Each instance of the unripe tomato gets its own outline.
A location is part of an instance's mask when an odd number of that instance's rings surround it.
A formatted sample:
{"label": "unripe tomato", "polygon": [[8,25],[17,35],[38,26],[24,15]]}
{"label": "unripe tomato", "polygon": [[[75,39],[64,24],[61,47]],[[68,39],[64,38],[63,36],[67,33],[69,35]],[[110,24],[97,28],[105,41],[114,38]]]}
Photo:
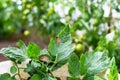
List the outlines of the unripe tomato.
{"label": "unripe tomato", "polygon": [[28,9],[32,8],[32,5],[31,4],[27,4],[26,6]]}
{"label": "unripe tomato", "polygon": [[28,1],[26,0],[22,0],[23,3],[26,3]]}
{"label": "unripe tomato", "polygon": [[24,15],[25,13],[25,15],[29,13],[30,12],[29,9],[25,9],[23,12]]}
{"label": "unripe tomato", "polygon": [[48,13],[49,15],[53,13],[54,12],[54,8],[50,8],[48,11]]}
{"label": "unripe tomato", "polygon": [[94,19],[94,21],[93,25],[95,26],[99,25],[99,20],[98,19]]}
{"label": "unripe tomato", "polygon": [[84,48],[84,46],[83,45],[79,43],[80,44],[76,44],[75,49],[78,53],[79,52],[83,50]]}
{"label": "unripe tomato", "polygon": [[24,33],[25,36],[29,36],[30,35],[30,31],[29,30],[25,30]]}

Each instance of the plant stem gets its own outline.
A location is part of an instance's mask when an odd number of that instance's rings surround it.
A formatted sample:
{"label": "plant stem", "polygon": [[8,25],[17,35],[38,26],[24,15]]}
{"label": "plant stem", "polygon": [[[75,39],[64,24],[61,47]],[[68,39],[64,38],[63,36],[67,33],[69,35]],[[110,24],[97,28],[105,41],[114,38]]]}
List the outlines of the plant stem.
{"label": "plant stem", "polygon": [[12,76],[13,77],[14,77],[19,74],[17,73]]}
{"label": "plant stem", "polygon": [[20,70],[16,62],[14,62],[16,67],[17,67],[18,73],[17,75],[19,76],[20,80],[22,80],[22,77],[20,75]]}
{"label": "plant stem", "polygon": [[26,69],[23,67],[19,67],[19,69]]}
{"label": "plant stem", "polygon": [[109,26],[108,33],[112,32],[111,31],[111,29],[110,28],[112,24],[112,8],[110,6],[110,11],[109,9],[110,12],[109,17],[108,28]]}
{"label": "plant stem", "polygon": [[54,64],[50,67],[50,71],[52,71],[52,70],[56,64],[56,62],[54,62]]}

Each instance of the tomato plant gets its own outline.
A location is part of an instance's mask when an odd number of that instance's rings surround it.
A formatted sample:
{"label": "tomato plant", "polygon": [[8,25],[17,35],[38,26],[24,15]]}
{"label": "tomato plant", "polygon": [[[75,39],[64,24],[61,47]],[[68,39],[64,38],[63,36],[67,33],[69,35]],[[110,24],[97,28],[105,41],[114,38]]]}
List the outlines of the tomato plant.
{"label": "tomato plant", "polygon": [[[79,61],[78,55],[77,57],[74,53],[69,59],[69,64],[68,66],[69,72],[71,76],[67,78],[69,79],[67,80],[118,80],[118,73],[115,61],[115,58],[111,58],[113,59],[109,62],[109,59],[105,50],[104,52],[96,51],[98,52],[86,53],[81,55],[80,59]],[[102,72],[108,68],[108,66],[110,70],[109,74],[106,75],[109,75],[105,78],[104,78],[100,76],[95,75],[98,74]]]}
{"label": "tomato plant", "polygon": [[[48,50],[45,49],[41,50],[39,46],[34,43],[30,42],[27,47],[21,40],[18,44],[18,46],[21,48],[10,47],[6,48],[2,48],[0,51],[0,53],[2,53],[8,57],[9,59],[13,61],[15,65],[13,66],[16,66],[11,68],[11,73],[15,73],[17,73],[17,74],[21,80],[23,80],[19,74],[19,68],[17,64],[18,62],[19,64],[28,59],[30,59],[30,61],[27,65],[27,66],[28,67],[23,70],[31,75],[30,80],[43,79],[43,80],[50,79],[54,80],[54,79],[56,80],[56,78],[54,78],[54,76],[50,73],[54,70],[60,67],[66,63],[67,63],[67,61],[69,57],[72,53],[74,49],[73,47],[72,40],[72,39],[69,33],[69,30],[68,25],[64,30],[59,33],[58,37],[59,37],[61,41],[60,43],[56,43],[55,39],[51,39],[50,44],[49,42]],[[8,76],[13,79],[14,78],[15,78],[14,74],[12,77]],[[2,78],[2,76],[5,76],[3,75],[1,75],[1,80]],[[45,57],[45,61],[44,59],[43,57]],[[17,72],[16,72],[16,68],[17,68]]]}
{"label": "tomato plant", "polygon": [[47,11],[48,13],[47,9],[49,8],[49,2],[53,0],[42,1],[34,0],[36,1],[28,0],[13,0],[11,1],[7,0],[3,0],[5,1],[1,1],[0,4],[0,12],[1,10],[0,17],[0,38],[6,37],[13,34],[21,34],[21,33],[25,34],[26,37],[26,30],[28,31],[30,28],[34,26],[43,30],[45,30],[42,32],[45,32],[46,31],[43,26],[45,25],[41,24],[45,21],[43,19],[45,18],[46,20],[47,16]]}
{"label": "tomato plant", "polygon": [[119,38],[120,33],[119,30],[116,29],[114,30],[110,33],[107,35],[105,36],[107,37],[101,37],[100,41],[98,43],[98,47],[97,45],[96,50],[104,51],[102,50],[108,50],[109,54],[108,53],[109,57],[113,58],[111,57],[115,57],[117,66],[118,66],[118,70],[120,70],[119,68],[120,66],[119,60],[120,62],[119,54],[120,56],[119,51],[120,50],[119,47],[120,45],[119,40],[120,36]]}
{"label": "tomato plant", "polygon": [[[23,41],[20,41],[16,44],[20,47],[19,48],[15,47],[9,47],[0,49],[0,53],[1,53],[10,59],[15,64],[11,67],[10,72],[14,75],[7,74],[9,73],[2,74],[0,75],[0,79],[3,80],[16,80],[16,76],[18,76],[20,80],[25,80],[21,77],[20,72],[21,69],[18,64],[20,64],[25,61],[28,60],[30,61],[27,63],[27,67],[23,68],[25,72],[29,74],[31,76],[26,80],[59,80],[59,78],[55,77],[51,72],[59,68],[64,65],[64,64],[69,63],[68,66],[70,75],[71,76],[66,79],[69,80],[81,80],[79,79],[86,80],[92,80],[95,78],[96,80],[100,78],[101,80],[105,80],[96,75],[96,74],[100,73],[107,69],[110,69],[110,72],[108,76],[109,80],[111,80],[111,78],[115,80],[118,80],[118,74],[117,69],[114,58],[113,58],[110,63],[110,59],[108,57],[107,51],[99,51],[88,53],[87,52],[83,54],[80,57],[80,61],[79,59],[74,52],[74,48],[73,46],[72,39],[69,26],[66,26],[58,35],[59,40],[60,38],[60,42],[56,42],[54,38],[52,38],[48,46],[48,50],[45,49],[41,50],[39,46],[36,44],[31,42],[26,46]],[[82,78],[80,77],[83,76]]]}
{"label": "tomato plant", "polygon": [[[69,71],[71,75],[68,79],[70,80],[73,79],[73,80],[77,79],[82,75],[86,80],[90,75],[90,79],[102,79],[95,75],[95,74],[101,72],[97,71],[89,75],[89,68],[93,67],[92,69],[99,70],[94,67],[93,63],[95,59],[97,62],[96,58],[90,59],[91,63],[88,64],[91,66],[86,66],[87,62],[88,61],[83,61],[85,57],[85,60],[89,60],[87,57],[97,56],[96,52],[97,53],[103,55],[102,59],[99,55],[100,60],[99,58],[98,62],[107,61],[109,56],[111,61],[113,62],[115,66],[115,60],[119,71],[120,65],[120,58],[119,54],[120,50],[119,37],[120,33],[119,23],[120,1],[118,0],[97,0],[93,1],[89,0],[33,0],[11,0],[13,1],[6,0],[2,0],[0,3],[0,38],[2,38],[15,33],[15,34],[22,33],[26,36],[30,35],[30,33],[29,28],[33,27],[37,28],[38,32],[45,34],[50,33],[49,35],[55,36],[59,33],[58,38],[59,36],[60,42],[55,41],[55,38],[51,39],[50,44],[49,42],[48,50],[41,50],[38,45],[32,42],[26,46],[21,40],[18,44],[20,48],[10,47],[1,49],[2,54],[3,53],[14,62],[19,63],[23,62],[27,59],[31,59],[31,60],[28,65],[28,68],[24,70],[29,73],[31,76],[30,78],[34,79],[34,77],[41,78],[41,76],[46,79],[46,76],[51,79],[54,78],[50,73],[61,66],[66,63],[70,63],[69,67],[70,69],[74,63],[70,60],[75,59],[71,57],[72,56],[74,51],[80,58],[80,60],[74,60],[78,62],[74,64],[78,65],[79,64],[83,63],[82,64],[85,68],[85,70],[81,67],[84,71],[79,73],[71,74],[72,73],[74,73],[69,69]],[[70,29],[66,28],[62,31],[61,31],[64,27],[68,22],[71,26]],[[14,73],[14,71],[17,67],[17,65],[14,65],[16,66],[11,68],[12,73]],[[109,75],[109,79],[115,79],[110,77],[113,75],[113,74],[111,69],[111,74]],[[38,72],[34,69],[39,69],[38,68],[43,72]],[[100,71],[103,71],[107,67],[108,69],[108,66],[104,66],[106,67]],[[10,75],[8,74],[4,74],[8,77],[10,77]],[[67,62],[68,58],[70,58],[69,62]],[[71,43],[75,43],[75,46]],[[103,51],[108,51],[108,54],[107,52],[103,53],[105,52]],[[100,70],[102,68],[98,66]],[[105,55],[103,54],[107,54],[109,55]],[[102,63],[98,63],[96,64],[100,64]],[[86,70],[88,70],[87,74]],[[79,71],[79,68],[75,68],[78,69]],[[117,18],[116,16],[117,13]],[[88,51],[87,53],[85,52]],[[44,60],[45,57],[45,62]]]}

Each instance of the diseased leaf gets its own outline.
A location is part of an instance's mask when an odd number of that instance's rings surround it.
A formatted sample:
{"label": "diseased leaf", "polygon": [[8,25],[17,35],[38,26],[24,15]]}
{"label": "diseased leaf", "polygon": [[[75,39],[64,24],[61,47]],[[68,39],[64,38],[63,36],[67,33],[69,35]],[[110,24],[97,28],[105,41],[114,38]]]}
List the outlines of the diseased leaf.
{"label": "diseased leaf", "polygon": [[108,75],[108,80],[118,80],[118,72],[115,60],[115,58],[113,57],[110,63],[110,71]]}
{"label": "diseased leaf", "polygon": [[38,60],[40,54],[40,50],[39,46],[34,43],[30,42],[27,48],[27,53],[28,57],[30,57],[32,59]]}
{"label": "diseased leaf", "polygon": [[106,53],[102,52],[94,52],[96,53],[91,53],[87,54],[87,53],[81,55],[80,60],[80,71],[81,75],[85,75],[88,76],[93,75],[99,73],[100,73],[109,67],[109,58],[108,58]]}
{"label": "diseased leaf", "polygon": [[13,75],[14,74],[18,71],[17,70],[16,66],[12,66],[10,69],[10,71]]}
{"label": "diseased leaf", "polygon": [[4,54],[6,56],[11,60],[13,61],[22,62],[26,60],[27,56],[26,55],[21,49],[13,47],[7,47],[9,48],[4,48],[0,49],[0,53]]}
{"label": "diseased leaf", "polygon": [[[75,54],[71,55],[71,56],[68,63],[68,68],[69,72],[72,77],[75,77],[80,75],[80,70],[79,59],[77,55]],[[70,78],[70,80],[71,80],[71,79]]]}

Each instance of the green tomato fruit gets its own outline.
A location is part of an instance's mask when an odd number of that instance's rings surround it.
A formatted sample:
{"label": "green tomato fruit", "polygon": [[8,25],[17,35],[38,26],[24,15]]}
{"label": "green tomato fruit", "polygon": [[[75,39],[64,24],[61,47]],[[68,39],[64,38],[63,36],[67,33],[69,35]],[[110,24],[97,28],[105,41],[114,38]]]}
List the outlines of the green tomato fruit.
{"label": "green tomato fruit", "polygon": [[25,13],[25,15],[29,13],[31,11],[29,9],[25,9],[23,12],[24,15]]}
{"label": "green tomato fruit", "polygon": [[54,12],[54,8],[50,8],[48,11],[48,13],[49,15],[53,13]]}
{"label": "green tomato fruit", "polygon": [[25,30],[24,33],[25,36],[29,36],[30,35],[30,31],[29,30]]}
{"label": "green tomato fruit", "polygon": [[12,26],[8,26],[8,30],[11,31],[12,31]]}
{"label": "green tomato fruit", "polygon": [[78,40],[80,39],[76,38],[74,39],[75,43],[78,43],[80,41]]}
{"label": "green tomato fruit", "polygon": [[26,6],[28,9],[32,8],[32,5],[31,4],[27,4]]}
{"label": "green tomato fruit", "polygon": [[99,20],[98,19],[94,19],[94,21],[93,25],[95,26],[99,25]]}
{"label": "green tomato fruit", "polygon": [[84,50],[84,46],[83,45],[79,43],[80,44],[76,44],[75,49],[75,50],[79,52],[83,50]]}
{"label": "green tomato fruit", "polygon": [[87,13],[89,12],[86,12],[83,14],[83,18],[87,23],[89,21],[91,17],[90,18],[91,15]]}
{"label": "green tomato fruit", "polygon": [[22,0],[23,3],[26,3],[28,1],[26,0]]}

